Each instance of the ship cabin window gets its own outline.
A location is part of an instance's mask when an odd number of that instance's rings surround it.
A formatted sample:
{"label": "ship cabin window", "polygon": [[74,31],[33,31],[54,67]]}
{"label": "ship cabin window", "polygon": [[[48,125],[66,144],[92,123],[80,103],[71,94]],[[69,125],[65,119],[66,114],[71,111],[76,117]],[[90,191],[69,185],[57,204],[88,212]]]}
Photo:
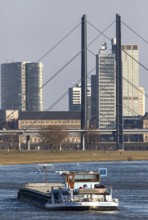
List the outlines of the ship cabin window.
{"label": "ship cabin window", "polygon": [[73,176],[69,176],[69,181],[72,182],[73,180]]}
{"label": "ship cabin window", "polygon": [[86,181],[90,182],[95,181],[97,182],[100,181],[99,174],[85,174],[77,175],[77,173],[74,177],[74,180],[78,182],[82,182]]}

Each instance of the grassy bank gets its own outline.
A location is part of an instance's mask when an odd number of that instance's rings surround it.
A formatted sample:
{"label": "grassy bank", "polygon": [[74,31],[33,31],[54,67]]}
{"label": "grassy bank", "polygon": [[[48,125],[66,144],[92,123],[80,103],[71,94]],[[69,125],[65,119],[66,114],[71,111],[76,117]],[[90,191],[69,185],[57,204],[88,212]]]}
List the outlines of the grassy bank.
{"label": "grassy bank", "polygon": [[130,161],[135,160],[148,160],[148,151],[125,151],[121,152],[117,151],[111,151],[113,152],[108,151],[104,152],[105,151],[62,151],[58,152],[42,151],[39,152],[35,151],[20,151],[22,152],[16,151],[9,151],[11,152],[4,151],[0,151],[0,164],[18,164],[39,163],[44,163],[65,162],[70,162],[99,161],[113,161],[126,160]]}

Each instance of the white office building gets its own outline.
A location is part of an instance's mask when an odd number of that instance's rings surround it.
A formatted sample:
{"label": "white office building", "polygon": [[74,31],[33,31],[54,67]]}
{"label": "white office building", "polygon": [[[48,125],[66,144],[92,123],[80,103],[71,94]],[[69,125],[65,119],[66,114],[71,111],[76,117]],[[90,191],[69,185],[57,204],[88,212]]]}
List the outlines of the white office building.
{"label": "white office building", "polygon": [[101,129],[105,129],[114,128],[116,127],[116,110],[115,112],[116,106],[116,86],[115,88],[116,82],[116,77],[115,72],[116,68],[115,63],[115,55],[111,50],[107,50],[107,45],[103,44],[100,50],[98,55],[96,57],[96,68],[97,88],[98,92],[97,90],[98,96],[97,94],[98,101],[97,99],[98,106],[96,106],[97,108],[97,127]]}
{"label": "white office building", "polygon": [[[81,111],[81,83],[78,83],[77,85],[71,88],[69,88],[69,111]],[[91,115],[91,85],[89,84],[87,84],[87,99],[88,115],[88,119],[90,119]]]}
{"label": "white office building", "polygon": [[[107,128],[107,129],[116,127],[116,66],[115,55],[116,43],[114,39],[112,42],[112,50],[107,50],[106,44],[103,44],[100,50],[98,55],[96,57],[96,75],[92,76],[92,119],[95,123],[97,128],[103,129]],[[139,64],[135,61],[139,61],[139,51],[137,45],[122,45],[122,64],[123,86],[123,116],[128,116],[145,115],[145,93],[143,88],[139,86]]]}

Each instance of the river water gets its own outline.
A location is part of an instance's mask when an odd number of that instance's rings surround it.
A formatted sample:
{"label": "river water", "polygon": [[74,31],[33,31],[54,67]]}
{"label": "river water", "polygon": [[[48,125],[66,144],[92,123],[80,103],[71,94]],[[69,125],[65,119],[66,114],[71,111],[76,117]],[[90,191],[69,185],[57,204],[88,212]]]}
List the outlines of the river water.
{"label": "river water", "polygon": [[55,174],[55,169],[65,170],[90,171],[98,171],[99,168],[107,168],[108,173],[107,177],[102,177],[102,183],[108,185],[112,185],[113,191],[113,196],[119,199],[120,203],[119,207],[119,211],[109,212],[97,212],[91,211],[79,212],[75,212],[67,211],[69,212],[59,211],[51,212],[43,210],[33,205],[17,200],[17,195],[18,189],[26,183],[31,182],[43,182],[45,177],[43,173],[37,174],[36,171],[37,165],[32,164],[28,165],[0,165],[0,220],[56,220],[60,219],[69,220],[98,220],[96,219],[105,220],[144,220],[148,219],[148,161],[131,161],[127,162],[88,162],[82,163],[58,163],[54,164],[53,168],[48,170],[48,178],[50,182],[62,181],[61,177],[57,174]]}

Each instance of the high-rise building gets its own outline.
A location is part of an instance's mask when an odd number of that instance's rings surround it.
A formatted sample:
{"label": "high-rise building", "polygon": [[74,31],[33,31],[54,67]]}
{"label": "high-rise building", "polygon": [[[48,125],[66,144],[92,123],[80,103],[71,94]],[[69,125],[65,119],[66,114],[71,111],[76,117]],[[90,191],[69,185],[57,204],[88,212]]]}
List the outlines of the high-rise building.
{"label": "high-rise building", "polygon": [[10,62],[12,63],[7,63],[1,64],[1,109],[5,110],[8,109],[15,109],[23,111],[42,111],[43,109],[43,92],[42,88],[43,82],[43,67],[42,63],[34,62]]}
{"label": "high-rise building", "polygon": [[[98,55],[96,57],[96,79],[97,85],[96,90],[97,94],[96,102],[97,100],[96,108],[97,118],[96,116],[97,127],[101,129],[110,128],[115,128],[116,126],[116,110],[115,112],[116,106],[116,93],[115,95],[116,89],[115,84],[116,82],[115,77],[116,77],[115,72],[115,55],[113,51],[107,50],[107,46],[105,42],[101,48]],[[91,87],[96,86],[96,85],[91,85],[93,86]],[[94,82],[95,84],[95,79]]]}
{"label": "high-rise building", "polygon": [[129,116],[138,115],[139,113],[139,105],[138,101],[139,93],[138,89],[139,87],[139,64],[135,61],[139,61],[139,52],[138,45],[122,45],[122,61],[123,79],[123,115],[125,116]]}
{"label": "high-rise building", "polygon": [[138,109],[138,115],[144,116],[145,114],[145,92],[143,87],[139,87],[139,92],[138,103],[138,107],[139,111]]}
{"label": "high-rise building", "polygon": [[[69,88],[69,111],[81,111],[81,85],[79,82],[77,85],[71,88]],[[89,83],[87,86],[87,98],[88,114],[88,119],[90,119],[91,115],[91,86]]]}
{"label": "high-rise building", "polygon": [[[95,122],[96,127],[102,129],[107,128],[115,128],[116,124],[116,62],[115,58],[116,50],[116,43],[115,38],[112,42],[112,50],[107,50],[106,44],[103,44],[99,52],[99,53],[96,57],[96,75],[91,77],[92,89],[92,122]],[[139,51],[137,45],[122,45],[122,58],[123,92],[123,116],[127,116],[144,115],[145,111],[145,97],[144,93],[145,93],[143,88],[139,87],[139,66],[138,62],[139,58]]]}

